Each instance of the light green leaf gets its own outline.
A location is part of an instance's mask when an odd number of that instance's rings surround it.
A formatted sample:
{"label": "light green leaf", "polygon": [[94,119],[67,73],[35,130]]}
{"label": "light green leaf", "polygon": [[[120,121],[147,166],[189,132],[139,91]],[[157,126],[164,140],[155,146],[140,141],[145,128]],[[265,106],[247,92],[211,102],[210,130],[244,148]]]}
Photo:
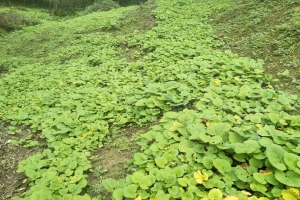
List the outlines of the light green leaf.
{"label": "light green leaf", "polygon": [[132,185],[129,185],[123,188],[123,195],[128,198],[134,198],[138,195],[136,194],[138,186],[134,184],[130,184]]}
{"label": "light green leaf", "polygon": [[184,187],[186,187],[188,185],[188,181],[190,181],[186,178],[180,178],[177,180],[180,185]]}
{"label": "light green leaf", "polygon": [[268,116],[269,118],[272,122],[273,123],[275,124],[279,122],[280,118],[280,116],[276,113],[269,113]]}
{"label": "light green leaf", "polygon": [[216,158],[218,159],[214,159],[213,162],[213,163],[215,167],[220,173],[224,175],[229,172],[231,171],[231,165],[229,161],[222,159]]}
{"label": "light green leaf", "polygon": [[288,168],[294,171],[299,174],[300,174],[300,169],[297,165],[297,164],[300,160],[300,157],[292,153],[289,153],[285,152],[284,155],[284,160],[285,164],[289,167]]}
{"label": "light green leaf", "polygon": [[161,169],[158,173],[157,171],[156,178],[158,181],[164,181],[165,177],[165,174]]}
{"label": "light green leaf", "polygon": [[250,118],[251,122],[255,124],[260,124],[261,122],[261,117],[257,115],[252,115]]}
{"label": "light green leaf", "polygon": [[275,178],[281,183],[287,186],[292,187],[300,187],[300,174],[298,174],[293,171],[289,171],[285,172],[277,170],[275,172]]}
{"label": "light green leaf", "polygon": [[192,115],[188,114],[183,114],[179,116],[178,119],[181,123],[185,124],[189,124],[193,122],[194,121],[194,117]]}
{"label": "light green leaf", "polygon": [[223,140],[221,136],[217,135],[216,136],[212,136],[209,141],[210,144],[219,144],[223,142]]}
{"label": "light green leaf", "polygon": [[291,119],[291,124],[289,125],[294,126],[300,126],[300,116],[293,116]]}
{"label": "light green leaf", "polygon": [[69,184],[68,187],[69,192],[73,195],[79,194],[82,190],[83,189],[79,186],[75,184]]}
{"label": "light green leaf", "polygon": [[115,200],[123,200],[124,195],[123,190],[122,188],[117,188],[117,189],[113,191],[113,195],[112,195]]}
{"label": "light green leaf", "polygon": [[163,190],[159,190],[156,195],[156,199],[159,200],[169,200],[170,199],[170,195],[169,194],[165,194]]}
{"label": "light green leaf", "polygon": [[118,187],[118,183],[115,179],[109,178],[108,179],[104,179],[102,182],[103,187],[110,192],[112,192]]}
{"label": "light green leaf", "polygon": [[223,195],[221,190],[217,189],[213,189],[211,190],[210,190],[208,194],[208,198],[211,200],[222,200]]}
{"label": "light green leaf", "polygon": [[158,166],[161,168],[164,168],[165,166],[168,162],[164,157],[156,157],[155,160],[155,162],[157,165]]}
{"label": "light green leaf", "polygon": [[168,112],[163,115],[167,118],[174,119],[178,117],[179,115],[179,113],[177,112]]}
{"label": "light green leaf", "polygon": [[285,165],[281,163],[283,163],[284,153],[285,153],[284,149],[280,146],[275,144],[270,144],[266,149],[266,154],[268,159],[272,166],[273,166],[278,169],[283,171],[287,169]]}
{"label": "light green leaf", "polygon": [[215,106],[219,106],[218,107],[223,105],[223,100],[220,98],[215,98],[213,99],[213,103]]}
{"label": "light green leaf", "polygon": [[214,162],[213,164],[214,158],[211,156],[206,156],[202,158],[202,162],[206,169],[211,169],[214,164]]}
{"label": "light green leaf", "polygon": [[265,175],[261,173],[253,173],[253,176],[256,181],[262,184],[266,184],[265,178],[264,180]]}
{"label": "light green leaf", "polygon": [[220,135],[218,136],[224,135],[222,134],[230,130],[231,127],[230,124],[226,123],[212,123],[207,129],[208,134],[213,135]]}
{"label": "light green leaf", "polygon": [[132,182],[135,183],[139,183],[141,179],[144,175],[142,172],[134,172],[132,175]]}

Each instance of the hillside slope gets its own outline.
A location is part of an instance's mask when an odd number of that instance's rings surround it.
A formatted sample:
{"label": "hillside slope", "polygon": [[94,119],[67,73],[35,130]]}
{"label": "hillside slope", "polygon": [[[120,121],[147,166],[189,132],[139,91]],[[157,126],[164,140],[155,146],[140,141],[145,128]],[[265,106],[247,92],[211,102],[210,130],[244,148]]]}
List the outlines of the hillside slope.
{"label": "hillside slope", "polygon": [[[20,126],[28,128],[31,136],[22,142],[30,146],[44,145],[42,152],[31,156],[19,163],[18,172],[26,174],[29,188],[21,195],[12,199],[102,199],[108,192],[101,192],[99,197],[94,197],[87,192],[88,180],[88,172],[92,169],[91,156],[92,152],[106,145],[105,141],[114,127],[128,128],[130,125],[151,126],[148,132],[138,135],[138,148],[133,157],[132,171],[123,179],[117,180],[110,178],[98,180],[111,195],[111,199],[155,199],[159,200],[174,199],[275,199],[292,197],[299,198],[300,167],[298,162],[300,149],[300,116],[295,114],[298,103],[298,96],[276,90],[271,86],[272,78],[264,72],[261,61],[239,56],[228,51],[219,51],[220,42],[216,41],[210,19],[214,11],[224,9],[231,5],[232,0],[208,1],[204,0],[190,1],[157,0],[149,2],[148,7],[130,7],[92,14],[61,22],[51,22],[19,31],[0,39],[0,65],[5,66],[10,70],[0,81],[0,117],[13,135]],[[156,8],[155,1],[158,7],[152,13],[157,21],[154,27],[154,19],[147,21],[150,16],[145,14],[140,18],[149,22],[149,26],[131,20],[135,12],[143,13],[142,9],[151,10]],[[17,141],[9,141],[9,145],[21,143]]]}

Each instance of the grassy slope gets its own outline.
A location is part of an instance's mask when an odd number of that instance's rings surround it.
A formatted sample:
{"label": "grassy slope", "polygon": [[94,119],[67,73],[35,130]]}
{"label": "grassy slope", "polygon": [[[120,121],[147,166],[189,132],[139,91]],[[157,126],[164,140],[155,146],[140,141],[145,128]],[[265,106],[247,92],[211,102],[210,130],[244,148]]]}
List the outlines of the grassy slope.
{"label": "grassy slope", "polygon": [[[202,169],[209,174],[211,180],[221,179],[228,182],[228,178],[204,168],[200,160],[195,158],[206,156],[198,149],[195,154],[188,153],[197,143],[199,148],[207,148],[219,152],[218,157],[231,162],[234,169],[245,161],[241,158],[232,158],[232,149],[224,155],[222,148],[216,147],[213,139],[206,138],[196,139],[194,134],[190,142],[191,125],[205,132],[209,124],[225,123],[225,130],[229,123],[234,127],[232,131],[241,135],[229,142],[244,145],[243,142],[265,125],[276,125],[276,129],[281,130],[294,134],[299,130],[287,112],[293,112],[297,97],[273,90],[269,84],[269,77],[264,75],[261,63],[247,58],[241,58],[228,52],[224,53],[217,50],[212,28],[208,24],[212,11],[227,8],[231,0],[216,2],[198,1],[190,6],[182,1],[158,1],[159,6],[155,13],[158,23],[156,27],[146,32],[140,31],[134,32],[121,26],[131,24],[130,20],[126,22],[125,12],[133,12],[135,7],[123,8],[101,13],[96,13],[62,22],[50,22],[39,26],[26,28],[1,39],[0,64],[12,70],[0,82],[0,117],[12,125],[24,124],[29,126],[34,134],[38,134],[45,139],[48,147],[43,153],[31,157],[20,164],[19,171],[25,172],[32,186],[25,194],[25,198],[58,199],[62,197],[68,198],[89,199],[81,190],[87,186],[86,171],[92,167],[88,157],[91,151],[102,146],[103,140],[113,126],[126,126],[130,123],[145,125],[156,120],[166,113],[160,125],[155,127],[140,143],[145,151],[136,155],[135,162],[141,173],[148,174],[152,167],[163,171],[167,163],[154,161],[157,156],[161,157],[168,154],[168,149],[175,150],[179,142],[182,148],[168,166],[172,167],[172,163],[185,169],[180,178],[191,178],[194,172]],[[190,194],[200,197],[206,197],[211,187],[212,181],[202,187],[203,193],[193,190],[181,193],[187,198]],[[262,196],[266,193],[234,180],[240,189],[252,190],[255,195]],[[225,195],[234,195],[238,193],[236,189],[223,188],[223,182],[215,182]],[[266,147],[250,140],[249,147],[251,142],[258,146],[253,152],[264,152]],[[266,168],[271,171],[275,169],[270,164]],[[149,189],[144,191],[138,194],[149,194]],[[211,145],[201,144],[208,139]],[[160,192],[151,194],[166,197]],[[144,155],[148,163],[140,160]],[[175,113],[185,108],[193,109]],[[252,157],[253,149],[246,155]],[[130,181],[122,185],[127,187]],[[299,144],[296,142],[288,147]],[[153,144],[150,150],[148,144]],[[268,190],[268,194],[275,195]],[[126,194],[127,198],[133,194]],[[223,138],[226,143],[228,139]],[[280,191],[284,188],[278,187]]]}
{"label": "grassy slope", "polygon": [[300,4],[298,0],[282,1],[276,1],[270,0],[262,1],[258,0],[252,1],[237,0],[232,2],[227,9],[216,10],[212,16],[213,19],[212,24],[218,35],[224,43],[222,47],[223,50],[229,49],[240,55],[264,60],[266,72],[272,74],[280,81],[273,84],[277,89],[281,89],[292,93],[299,94],[300,90],[300,59],[299,61],[300,53]]}
{"label": "grassy slope", "polygon": [[54,19],[54,17],[49,16],[47,12],[43,12],[39,9],[27,8],[19,6],[5,7],[0,6],[0,37],[1,37],[11,32],[22,29],[23,28],[28,26],[32,26],[46,22],[47,22]]}

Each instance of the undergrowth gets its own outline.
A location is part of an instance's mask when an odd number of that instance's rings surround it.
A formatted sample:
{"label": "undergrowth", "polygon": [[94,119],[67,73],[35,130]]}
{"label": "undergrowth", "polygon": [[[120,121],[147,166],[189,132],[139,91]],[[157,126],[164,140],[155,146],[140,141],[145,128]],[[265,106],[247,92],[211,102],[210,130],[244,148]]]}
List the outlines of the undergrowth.
{"label": "undergrowth", "polygon": [[[205,1],[185,1],[157,0],[157,9],[151,13],[155,16],[157,25],[147,32],[135,31],[120,35],[116,34],[121,28],[125,13],[132,11],[138,7],[130,7],[95,13],[61,22],[51,22],[35,27],[30,27],[3,38],[1,42],[0,64],[8,66],[10,71],[0,81],[0,117],[12,126],[25,125],[47,142],[47,149],[19,163],[18,172],[24,172],[30,183],[30,189],[14,199],[83,199],[92,199],[84,190],[88,184],[87,173],[92,167],[89,158],[92,151],[103,146],[103,142],[112,127],[118,126],[125,127],[131,124],[143,126],[156,121],[160,121],[159,125],[154,125],[149,132],[140,135],[139,139],[140,151],[134,154],[133,161],[135,172],[127,174],[125,179],[116,180],[111,178],[106,179],[102,183],[115,200],[130,199],[155,199],[159,200],[176,199],[192,200],[247,199],[300,199],[299,193],[300,165],[299,159],[300,145],[299,138],[300,116],[294,113],[299,105],[298,96],[276,90],[272,86],[272,77],[264,73],[261,61],[239,56],[228,51],[223,52],[216,49],[221,45],[214,39],[214,32],[209,19],[213,12],[228,7],[232,1]],[[120,53],[124,52],[124,44],[128,48],[136,47],[140,52],[139,59],[127,61]]]}

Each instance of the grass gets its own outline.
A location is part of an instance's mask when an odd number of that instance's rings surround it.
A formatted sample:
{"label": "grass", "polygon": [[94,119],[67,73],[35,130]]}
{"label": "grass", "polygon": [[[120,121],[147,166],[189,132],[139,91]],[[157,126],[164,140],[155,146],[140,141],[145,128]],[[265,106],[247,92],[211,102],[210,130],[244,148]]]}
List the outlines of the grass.
{"label": "grass", "polygon": [[257,0],[253,1],[239,0],[234,0],[224,9],[216,9],[214,13],[211,17],[213,26],[219,39],[223,44],[221,47],[222,50],[229,50],[242,56],[263,60],[266,72],[271,74],[279,80],[272,85],[276,88],[295,94],[299,94],[300,90],[300,22],[300,2],[295,0],[285,1],[279,1],[269,0],[263,1]]}

